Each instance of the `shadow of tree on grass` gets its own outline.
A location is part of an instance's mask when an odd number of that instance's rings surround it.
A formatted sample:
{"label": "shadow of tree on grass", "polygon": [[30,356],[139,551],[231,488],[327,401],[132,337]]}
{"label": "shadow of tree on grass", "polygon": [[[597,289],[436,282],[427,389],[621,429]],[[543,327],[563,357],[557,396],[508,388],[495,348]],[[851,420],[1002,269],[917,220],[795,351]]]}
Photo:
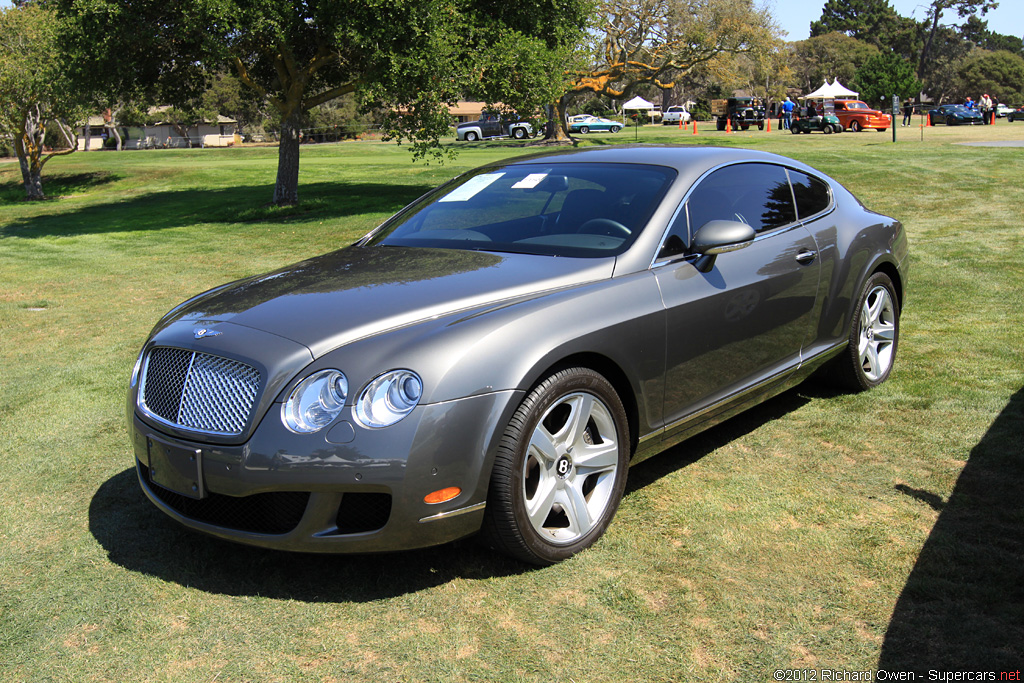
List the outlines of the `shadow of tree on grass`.
{"label": "shadow of tree on grass", "polygon": [[136,195],[124,200],[91,205],[58,213],[16,219],[0,226],[0,240],[6,237],[30,238],[56,236],[60,237],[145,230],[161,230],[203,223],[240,223],[262,221],[319,221],[371,213],[392,214],[433,187],[429,185],[410,185],[332,182],[306,184],[301,187],[303,201],[293,207],[272,207],[262,203],[272,190],[271,185],[253,185],[214,189],[195,189],[173,190]]}
{"label": "shadow of tree on grass", "polygon": [[896,489],[941,511],[898,600],[884,640],[878,667],[890,671],[916,671],[922,680],[929,670],[966,671],[1017,671],[1024,662],[1024,388],[1012,398],[971,453],[948,501],[943,503],[938,495],[904,486]]}

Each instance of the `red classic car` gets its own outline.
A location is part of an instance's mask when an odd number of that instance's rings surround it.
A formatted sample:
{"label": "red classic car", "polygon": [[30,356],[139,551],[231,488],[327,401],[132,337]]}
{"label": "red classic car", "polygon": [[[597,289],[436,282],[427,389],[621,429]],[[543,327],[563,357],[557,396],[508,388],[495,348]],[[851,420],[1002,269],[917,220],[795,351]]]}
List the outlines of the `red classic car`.
{"label": "red classic car", "polygon": [[848,100],[836,99],[834,103],[834,111],[844,129],[858,132],[863,129],[873,128],[884,132],[893,124],[890,116],[879,111],[871,108],[864,102],[859,100]]}

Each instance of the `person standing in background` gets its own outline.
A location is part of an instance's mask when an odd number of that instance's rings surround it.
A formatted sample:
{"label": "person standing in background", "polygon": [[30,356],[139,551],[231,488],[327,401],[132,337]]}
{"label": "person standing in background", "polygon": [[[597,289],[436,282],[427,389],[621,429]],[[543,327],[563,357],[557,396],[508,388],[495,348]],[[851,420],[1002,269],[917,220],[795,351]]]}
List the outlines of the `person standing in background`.
{"label": "person standing in background", "polygon": [[783,124],[785,130],[790,130],[792,118],[792,113],[795,105],[788,96],[786,96],[782,106],[783,114]]}
{"label": "person standing in background", "polygon": [[904,101],[903,108],[903,121],[902,126],[910,126],[913,112],[913,104],[912,100],[908,99]]}

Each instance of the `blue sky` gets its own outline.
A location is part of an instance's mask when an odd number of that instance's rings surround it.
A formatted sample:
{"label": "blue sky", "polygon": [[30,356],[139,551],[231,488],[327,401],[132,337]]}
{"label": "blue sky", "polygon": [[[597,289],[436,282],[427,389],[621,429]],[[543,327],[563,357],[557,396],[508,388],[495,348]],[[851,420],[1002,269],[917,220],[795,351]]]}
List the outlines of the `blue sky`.
{"label": "blue sky", "polygon": [[[819,19],[824,5],[824,0],[769,0],[768,4],[774,16],[784,30],[788,32],[787,40],[792,41],[806,39],[809,35],[810,22]],[[999,0],[999,8],[990,11],[982,18],[988,21],[989,30],[1002,34],[1020,37],[1024,36],[1024,2],[1020,0]],[[889,0],[891,4],[899,15],[924,21],[930,3],[922,0]],[[940,23],[959,23],[959,19],[955,11],[946,11]]]}

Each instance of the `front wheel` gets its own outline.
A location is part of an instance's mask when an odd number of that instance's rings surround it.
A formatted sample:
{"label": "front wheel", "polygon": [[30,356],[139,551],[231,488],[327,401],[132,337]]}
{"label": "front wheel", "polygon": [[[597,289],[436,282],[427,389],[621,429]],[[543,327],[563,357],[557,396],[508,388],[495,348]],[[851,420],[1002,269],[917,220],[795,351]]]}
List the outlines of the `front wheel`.
{"label": "front wheel", "polygon": [[858,305],[853,314],[848,348],[837,359],[836,368],[838,379],[845,388],[854,391],[861,391],[873,388],[886,380],[891,373],[898,346],[900,309],[894,286],[890,278],[885,273],[875,272],[867,281],[862,289]]}
{"label": "front wheel", "polygon": [[469,142],[473,142],[478,140],[478,135],[474,132],[467,132],[465,135],[465,140]]}
{"label": "front wheel", "polygon": [[826,124],[823,128],[823,132],[827,135],[832,133],[833,131],[832,127],[830,124]]}
{"label": "front wheel", "polygon": [[492,547],[521,560],[538,565],[549,565],[566,559],[591,545],[603,534],[619,505],[625,486],[630,448],[628,421],[620,399],[607,379],[589,368],[567,368],[548,377],[527,395],[510,421],[499,446],[492,472],[483,528],[484,536]]}

